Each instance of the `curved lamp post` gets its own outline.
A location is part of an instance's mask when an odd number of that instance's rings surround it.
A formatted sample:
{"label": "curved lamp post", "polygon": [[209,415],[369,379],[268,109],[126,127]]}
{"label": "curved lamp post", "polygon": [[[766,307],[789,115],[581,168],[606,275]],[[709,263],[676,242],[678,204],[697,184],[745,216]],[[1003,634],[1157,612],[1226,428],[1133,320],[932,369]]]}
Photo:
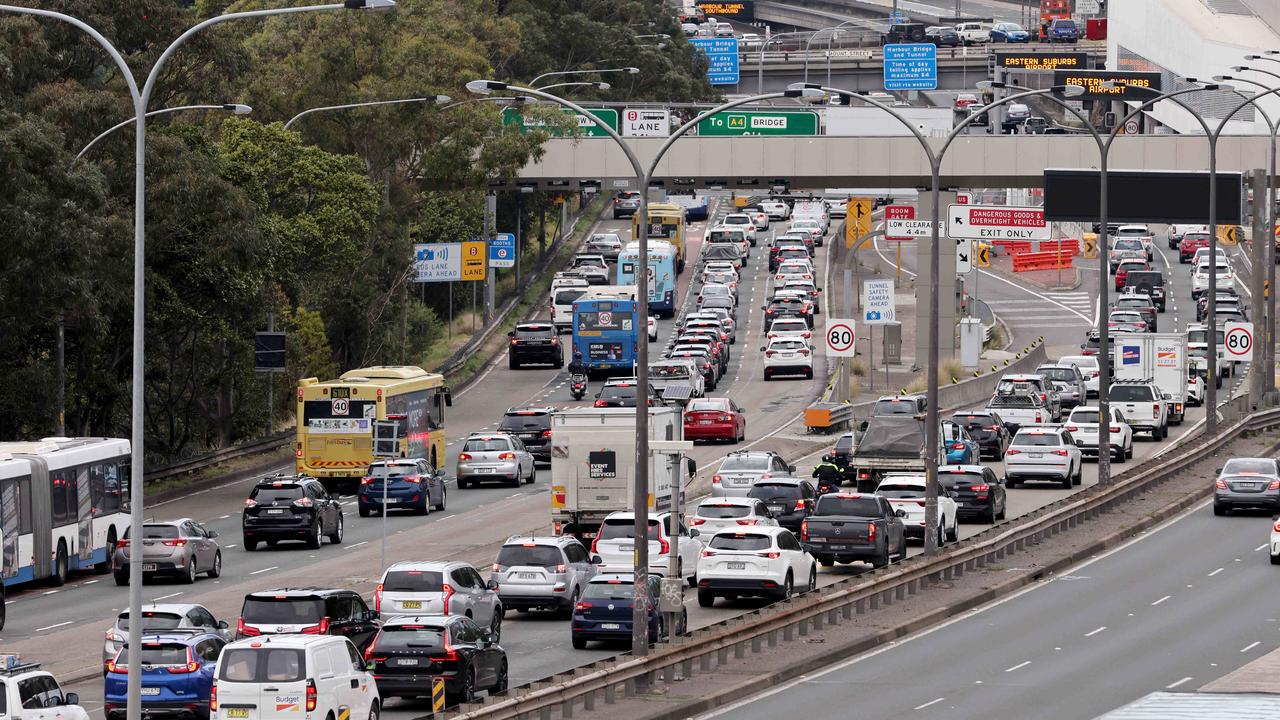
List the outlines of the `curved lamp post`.
{"label": "curved lamp post", "polygon": [[[694,127],[703,119],[719,112],[753,102],[784,97],[800,97],[806,93],[798,90],[758,95],[729,102],[702,113],[673,132],[666,140],[648,168],[643,165],[632,149],[618,133],[592,113],[569,100],[536,89],[516,86],[489,80],[474,80],[465,85],[469,91],[479,94],[501,91],[527,95],[558,104],[591,120],[615,142],[625,155],[633,170],[640,194],[636,238],[640,258],[648,256],[647,194],[650,180],[659,160],[674,141]],[[635,481],[632,497],[636,538],[647,538],[648,530],[649,445],[648,432],[648,408],[638,403],[635,414],[636,426]],[[637,542],[635,546],[633,573],[634,608],[633,613],[632,654],[638,656],[648,655],[648,572],[649,564],[647,543]],[[637,328],[636,375],[638,386],[643,387],[648,383],[648,335]],[[647,314],[648,280],[646,272],[636,272],[637,300],[644,305]],[[677,552],[671,551],[672,562],[677,563]],[[676,507],[674,513],[678,520],[680,508]]]}
{"label": "curved lamp post", "polygon": [[[146,113],[146,117],[150,117],[182,111],[203,109],[208,110],[223,110],[231,112],[236,115],[245,115],[252,112],[252,107],[242,104],[225,104],[219,105],[204,104],[200,105],[191,105],[166,108]],[[121,122],[109,128],[98,135],[85,145],[75,157],[70,165],[72,166],[95,145],[111,133],[135,122],[136,116]]]}
{"label": "curved lamp post", "polygon": [[346,109],[400,104],[421,103],[433,103],[437,105],[443,105],[450,102],[452,98],[446,95],[431,95],[429,96],[381,101],[374,101],[326,106],[310,108],[293,116],[284,124],[283,129],[288,130],[293,123],[306,116],[314,113]]}
{"label": "curved lamp post", "polygon": [[529,84],[532,88],[536,88],[538,81],[544,78],[551,77],[557,77],[573,75],[589,74],[624,73],[633,75],[641,72],[638,67],[630,66],[625,67],[597,69],[598,70],[577,70],[559,71],[544,73],[535,77]]}
{"label": "curved lamp post", "polygon": [[606,91],[611,89],[611,85],[606,82],[566,82],[553,84],[544,86],[538,89],[546,91],[554,88],[567,87],[574,87],[589,86],[602,91]]}
{"label": "curved lamp post", "polygon": [[[763,55],[768,45],[780,42],[782,38],[790,36],[810,36],[814,34],[812,31],[793,31],[775,34],[761,42],[757,56],[757,94],[763,93]],[[807,64],[807,50],[806,52],[806,66]]]}
{"label": "curved lamp post", "polygon": [[812,43],[816,37],[824,33],[828,34],[827,55],[827,76],[826,81],[827,85],[831,85],[831,51],[834,38],[840,29],[856,23],[865,22],[861,20],[848,20],[837,25],[821,28],[816,30],[811,33],[806,43],[805,52],[804,83],[808,83],[809,62],[810,50]]}
{"label": "curved lamp post", "polygon": [[[188,29],[166,47],[153,65],[140,91],[133,72],[113,44],[94,28],[78,18],[54,11],[20,6],[0,5],[0,12],[30,15],[52,19],[67,23],[86,33],[106,51],[123,77],[133,102],[137,127],[135,149],[133,320],[132,330],[130,516],[131,527],[140,528],[145,523],[143,484],[145,466],[144,443],[145,297],[145,162],[147,106],[160,73],[173,53],[195,34],[214,25],[234,20],[319,11],[359,9],[377,10],[394,8],[395,0],[346,0],[338,3],[281,8],[230,13],[207,19]],[[141,562],[130,562],[129,567],[129,646],[136,648],[141,644],[141,615],[143,576]],[[141,720],[141,672],[128,673],[126,720]]]}

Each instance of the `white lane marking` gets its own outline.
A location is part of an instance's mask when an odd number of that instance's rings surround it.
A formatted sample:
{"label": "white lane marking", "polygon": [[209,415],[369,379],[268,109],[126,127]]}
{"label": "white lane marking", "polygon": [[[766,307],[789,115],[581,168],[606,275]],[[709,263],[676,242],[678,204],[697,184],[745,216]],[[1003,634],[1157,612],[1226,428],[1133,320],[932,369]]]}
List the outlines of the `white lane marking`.
{"label": "white lane marking", "polygon": [[1167,595],[1151,603],[1152,606],[1156,606],[1170,599],[1172,597],[1169,595]]}
{"label": "white lane marking", "polygon": [[83,583],[85,585],[90,585],[96,583],[100,581],[97,579],[93,579],[95,580],[90,580]]}
{"label": "white lane marking", "polygon": [[236,545],[238,544],[229,544],[222,547],[229,549],[230,549],[238,546]]}
{"label": "white lane marking", "polygon": [[1074,315],[1087,323],[1092,324],[1093,321],[1082,313],[1041,293],[1029,289],[1023,286],[1008,280],[998,275],[979,269],[980,274],[1032,295],[1060,308]]}
{"label": "white lane marking", "polygon": [[1256,547],[1254,551],[1257,552],[1267,548],[1269,544],[1263,544]]}
{"label": "white lane marking", "polygon": [[1012,672],[1031,664],[1030,659],[1021,663],[1006,669],[1005,670],[1006,673]]}
{"label": "white lane marking", "polygon": [[933,700],[915,707],[912,709],[918,711],[943,701],[946,698],[940,697]]}
{"label": "white lane marking", "polygon": [[44,595],[50,595],[55,594],[60,591],[56,590],[50,590],[52,591],[47,591],[42,594]]}
{"label": "white lane marking", "polygon": [[1090,637],[1106,630],[1108,626],[1101,626],[1097,628],[1084,635],[1084,637]]}
{"label": "white lane marking", "polygon": [[267,572],[278,569],[279,566],[272,566],[255,571],[248,573],[251,575],[255,575]]}
{"label": "white lane marking", "polygon": [[43,627],[35,629],[36,632],[41,632],[52,629],[72,624],[75,621],[66,621],[52,625]]}
{"label": "white lane marking", "polygon": [[362,541],[350,545],[344,546],[343,549],[350,549],[364,545],[368,543],[368,541]]}
{"label": "white lane marking", "polygon": [[177,592],[154,598],[152,602],[157,602],[163,600],[179,596],[183,594],[183,592]]}
{"label": "white lane marking", "polygon": [[219,516],[218,520],[219,519],[226,519],[232,516],[228,515],[230,514],[226,514]]}
{"label": "white lane marking", "polygon": [[1225,569],[1220,567],[1207,575],[1208,577],[1212,577],[1223,571]]}
{"label": "white lane marking", "polygon": [[1246,646],[1240,650],[1241,654],[1249,651],[1261,644],[1260,641],[1254,641],[1254,642]]}
{"label": "white lane marking", "polygon": [[1187,676],[1166,686],[1165,685],[1165,689],[1170,690],[1174,689],[1183,684],[1192,680],[1194,678]]}

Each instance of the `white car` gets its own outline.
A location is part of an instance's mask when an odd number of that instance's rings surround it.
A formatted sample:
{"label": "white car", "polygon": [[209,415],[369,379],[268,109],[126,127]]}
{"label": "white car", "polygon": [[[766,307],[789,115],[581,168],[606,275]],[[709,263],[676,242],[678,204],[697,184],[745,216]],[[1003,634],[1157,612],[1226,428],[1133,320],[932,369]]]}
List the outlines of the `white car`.
{"label": "white car", "polygon": [[215,694],[209,703],[210,717],[219,719],[280,720],[296,718],[347,718],[376,720],[380,711],[380,697],[376,681],[366,669],[365,661],[350,640],[343,636],[323,635],[277,635],[268,640],[258,637],[247,638],[226,645],[218,658],[213,689]]}
{"label": "white car", "polygon": [[[635,548],[634,513],[626,511],[612,512],[606,517],[592,546],[592,554],[597,558],[598,574],[631,573],[634,569],[633,560]],[[665,576],[669,573],[671,552],[671,523],[674,516],[669,512],[649,513],[649,536],[648,540],[649,574]],[[699,556],[703,546],[698,530],[689,530],[680,525],[678,542],[678,567],[681,575],[693,585]]]}
{"label": "white car", "polygon": [[658,338],[657,320],[654,316],[650,315],[647,320],[647,334],[650,342],[656,342]]}
{"label": "white car", "polygon": [[1119,226],[1113,236],[1117,239],[1132,238],[1138,239],[1141,243],[1148,260],[1153,260],[1153,247],[1154,235],[1146,225],[1138,224],[1128,224]]}
{"label": "white car", "polygon": [[6,654],[0,657],[0,717],[24,720],[89,720],[89,715],[80,705],[78,693],[65,691],[51,673],[40,669],[40,663],[24,663],[17,654]]}
{"label": "white car", "polygon": [[757,227],[753,218],[749,215],[745,213],[732,213],[725,216],[720,225],[724,227],[743,230],[751,246],[756,246],[756,231]]}
{"label": "white car", "polygon": [[581,273],[591,285],[607,285],[610,281],[610,275],[607,262],[604,256],[599,254],[579,254],[574,257],[573,261],[572,270]]}
{"label": "white car", "polygon": [[1155,384],[1146,381],[1126,380],[1113,381],[1109,394],[1110,407],[1119,409],[1134,432],[1149,432],[1153,441],[1163,440],[1168,434],[1168,405],[1164,400],[1164,394]]}
{"label": "white car", "polygon": [[[1197,406],[1201,406],[1205,403],[1206,384],[1204,379],[1194,365],[1189,365],[1187,393],[1187,401],[1189,405]],[[1207,362],[1200,358],[1200,364],[1207,367]]]}
{"label": "white car", "polygon": [[[904,534],[908,538],[918,539],[923,542],[926,529],[925,520],[925,509],[926,475],[917,473],[886,473],[874,493],[885,498],[896,511],[903,511]],[[958,505],[950,492],[939,492],[937,499],[939,518],[939,547],[945,542],[958,540]]]}
{"label": "white car", "polygon": [[763,368],[763,377],[766,382],[779,374],[802,374],[807,378],[813,378],[813,365],[811,348],[805,340],[792,337],[778,337],[770,340],[767,346],[761,348],[764,353]]}
{"label": "white car", "polygon": [[816,589],[817,568],[815,559],[803,549],[799,542],[789,530],[779,527],[756,527],[737,530],[723,530],[713,535],[698,559],[697,572],[698,602],[701,607],[712,607],[717,597],[763,596],[781,600],[788,598],[799,588],[806,592]]}
{"label": "white car", "polygon": [[1062,427],[1032,427],[1019,429],[1005,455],[1006,486],[1012,489],[1025,480],[1054,480],[1061,483],[1063,490],[1082,483],[1083,456],[1069,431]]}
{"label": "white car", "polygon": [[819,221],[811,219],[801,219],[793,222],[787,232],[791,233],[806,232],[810,234],[816,246],[821,246],[823,243],[824,233],[822,225]]}
{"label": "white car", "polygon": [[1271,527],[1269,545],[1269,551],[1270,563],[1274,565],[1280,565],[1280,520],[1273,520]]}
{"label": "white car", "polygon": [[808,280],[792,278],[787,278],[781,283],[780,287],[787,289],[800,289],[805,291],[813,304],[815,313],[821,313],[820,302],[821,291],[812,280]]}
{"label": "white car", "polygon": [[1100,364],[1096,356],[1075,355],[1071,356],[1064,356],[1059,359],[1057,364],[1062,366],[1075,365],[1079,368],[1083,377],[1087,394],[1091,396],[1097,396],[1099,391]]}
{"label": "white car", "polygon": [[[1064,424],[1064,428],[1071,433],[1076,444],[1084,454],[1097,455],[1099,445],[1099,408],[1095,406],[1081,406],[1073,409]],[[1133,457],[1133,431],[1124,418],[1123,412],[1115,406],[1109,406],[1112,421],[1109,430],[1110,454],[1115,464],[1120,464]]]}
{"label": "white car", "polygon": [[767,230],[771,227],[771,222],[768,214],[762,211],[752,211],[748,213],[752,219],[757,230]]}
{"label": "white car", "polygon": [[784,201],[767,200],[758,203],[761,209],[768,214],[771,219],[776,220],[787,220],[790,216],[790,207]]}
{"label": "white car", "polygon": [[784,283],[790,279],[794,279],[814,281],[814,273],[813,266],[807,261],[795,259],[791,259],[781,262],[775,272],[774,277],[775,285]]}
{"label": "white car", "polygon": [[[1203,293],[1209,291],[1209,264],[1207,257],[1196,265],[1192,277],[1192,297],[1197,299]],[[1234,288],[1234,275],[1229,262],[1220,259],[1216,264],[1216,274],[1217,280],[1216,289]]]}
{"label": "white car", "polygon": [[704,499],[697,507],[689,523],[706,536],[725,529],[734,530],[752,526],[767,527],[777,526],[778,522],[771,517],[764,503],[759,499],[747,497],[721,497]]}
{"label": "white car", "polygon": [[771,340],[775,338],[796,338],[808,342],[813,335],[805,321],[797,318],[781,318],[774,320],[770,325],[766,337]]}

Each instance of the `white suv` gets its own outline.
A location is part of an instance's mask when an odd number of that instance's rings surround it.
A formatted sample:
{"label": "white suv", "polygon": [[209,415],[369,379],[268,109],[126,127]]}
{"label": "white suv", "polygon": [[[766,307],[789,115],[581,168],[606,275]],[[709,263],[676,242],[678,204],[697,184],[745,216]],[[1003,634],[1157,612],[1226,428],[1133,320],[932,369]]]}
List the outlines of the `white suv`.
{"label": "white suv", "polygon": [[[1063,426],[1071,433],[1077,445],[1083,453],[1097,455],[1099,446],[1099,408],[1095,406],[1081,406],[1073,409]],[[1133,457],[1133,430],[1127,423],[1121,410],[1114,406],[1109,406],[1111,421],[1109,432],[1110,454],[1115,464],[1120,464]]]}
{"label": "white suv", "polygon": [[[634,526],[634,513],[627,511],[620,511],[609,514],[604,520],[592,546],[593,560],[598,567],[599,574],[629,573],[634,570],[635,535]],[[649,535],[648,542],[649,574],[665,576],[669,573],[670,565],[672,512],[662,512],[649,514]],[[699,531],[687,529],[681,524],[677,550],[678,554],[677,566],[682,576],[687,578],[690,586],[694,585],[698,557],[704,544],[698,539]]]}
{"label": "white suv", "polygon": [[766,381],[780,374],[802,374],[807,378],[813,378],[813,361],[811,348],[804,339],[792,337],[778,337],[770,340],[766,347],[761,348],[764,353],[763,368],[763,376]]}
{"label": "white suv", "polygon": [[720,225],[724,227],[743,230],[745,234],[750,246],[755,246],[757,242],[755,221],[751,216],[745,213],[733,213],[725,216]]}
{"label": "white suv", "polygon": [[353,720],[377,720],[380,710],[380,697],[374,677],[367,671],[364,659],[348,639],[342,636],[278,635],[245,639],[225,645],[218,660],[210,706],[210,720],[283,720],[295,718],[349,717]]}
{"label": "white suv", "polygon": [[1070,432],[1062,427],[1042,427],[1020,428],[1006,453],[1005,458],[1006,486],[1012,490],[1021,482],[1031,479],[1054,480],[1060,482],[1063,489],[1069,489],[1074,485],[1081,485],[1083,456]]}
{"label": "white suv", "polygon": [[[894,511],[903,511],[904,534],[907,538],[924,540],[926,528],[925,519],[926,475],[914,473],[888,473],[883,476],[874,493],[887,499]],[[958,506],[950,491],[943,489],[938,495],[939,530],[938,545],[942,546],[945,541],[958,541]]]}
{"label": "white suv", "polygon": [[24,720],[89,720],[88,714],[79,704],[79,696],[75,693],[65,693],[51,673],[40,670],[39,663],[22,663],[18,655],[14,654],[0,655],[0,717],[17,718]]}
{"label": "white suv", "polygon": [[720,531],[710,538],[707,549],[700,553],[697,568],[698,601],[701,607],[711,607],[717,597],[763,596],[784,601],[797,590],[811,591],[816,588],[817,563],[788,529],[780,527],[754,527],[747,530],[741,529]]}
{"label": "white suv", "polygon": [[1162,440],[1168,436],[1168,407],[1164,395],[1158,387],[1152,383],[1144,381],[1129,381],[1119,380],[1112,383],[1109,395],[1111,407],[1119,409],[1134,432],[1149,432],[1153,440]]}

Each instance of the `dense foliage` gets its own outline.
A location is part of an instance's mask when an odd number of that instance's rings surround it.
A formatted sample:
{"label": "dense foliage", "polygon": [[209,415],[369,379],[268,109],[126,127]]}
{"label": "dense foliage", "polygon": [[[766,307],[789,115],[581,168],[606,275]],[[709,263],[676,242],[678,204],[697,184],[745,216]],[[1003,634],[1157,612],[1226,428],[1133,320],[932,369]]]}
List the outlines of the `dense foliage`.
{"label": "dense foliage", "polygon": [[[277,423],[297,377],[325,376],[362,364],[423,361],[445,332],[447,287],[411,288],[408,263],[413,242],[460,240],[479,231],[486,180],[511,175],[538,153],[547,131],[522,132],[501,123],[499,103],[473,102],[463,86],[470,79],[491,77],[526,82],[542,72],[634,65],[640,74],[608,77],[617,90],[594,95],[601,99],[701,100],[712,97],[704,66],[658,3],[555,0],[401,0],[395,13],[319,12],[223,23],[196,35],[173,56],[158,79],[149,108],[242,102],[255,108],[247,119],[211,111],[166,114],[147,121],[146,428],[149,454],[158,459],[178,458],[259,434],[265,425],[266,381],[253,371],[253,332],[266,328],[269,313],[289,334],[287,374],[275,380]],[[75,159],[93,137],[133,114],[126,83],[115,65],[91,37],[68,23],[0,12],[0,267],[0,439],[50,435],[57,429],[59,387],[65,388],[66,433],[127,436],[130,414],[133,247],[134,132],[127,125]],[[275,0],[199,0],[30,0],[30,5],[66,13],[95,27],[122,52],[140,85],[166,45],[200,20],[220,13],[282,6]],[[455,106],[415,103],[309,114],[284,131],[285,121],[311,107],[438,95],[453,96]],[[499,223],[535,230],[534,214],[550,206],[548,197],[525,197],[519,219],[512,198],[501,198]],[[554,111],[536,108],[552,127],[565,121]],[[57,363],[58,333],[64,336],[64,378]],[[674,39],[657,43],[634,36],[659,32]]]}

